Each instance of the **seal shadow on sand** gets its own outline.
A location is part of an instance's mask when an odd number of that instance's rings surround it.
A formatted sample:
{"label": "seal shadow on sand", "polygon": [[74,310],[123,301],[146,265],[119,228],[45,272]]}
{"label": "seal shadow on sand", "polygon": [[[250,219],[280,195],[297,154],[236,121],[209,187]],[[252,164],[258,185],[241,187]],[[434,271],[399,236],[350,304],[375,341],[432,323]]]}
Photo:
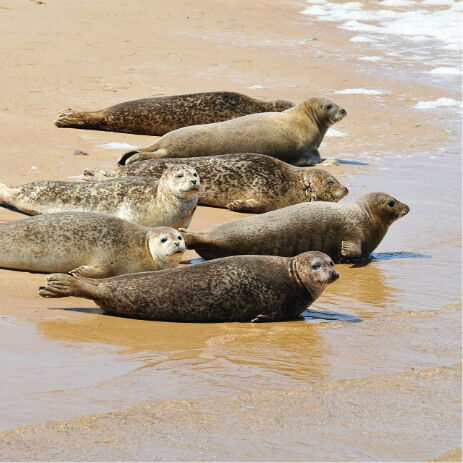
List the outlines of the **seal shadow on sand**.
{"label": "seal shadow on sand", "polygon": [[[310,321],[314,320],[337,321],[350,322],[354,323],[361,322],[361,318],[352,315],[348,315],[334,312],[326,312],[306,309],[300,316],[293,318],[289,318],[283,321]],[[90,308],[69,307],[65,308],[61,308],[47,308],[51,311],[59,311],[83,313],[121,318],[122,319],[126,318],[131,319],[131,317],[126,317],[119,315],[108,314],[98,307]],[[174,323],[189,324],[210,324],[207,322],[176,322]],[[158,320],[140,320],[142,321],[158,323]],[[224,322],[227,323],[251,323],[249,322]],[[282,322],[273,322],[277,324]],[[223,322],[215,322],[218,323],[225,323]],[[266,323],[272,323],[271,321]]]}
{"label": "seal shadow on sand", "polygon": [[431,259],[430,255],[421,254],[412,252],[392,252],[388,253],[372,253],[368,258],[356,260],[352,259],[346,259],[341,262],[347,264],[352,264],[351,268],[360,268],[366,266],[372,262],[381,262],[399,259]]}

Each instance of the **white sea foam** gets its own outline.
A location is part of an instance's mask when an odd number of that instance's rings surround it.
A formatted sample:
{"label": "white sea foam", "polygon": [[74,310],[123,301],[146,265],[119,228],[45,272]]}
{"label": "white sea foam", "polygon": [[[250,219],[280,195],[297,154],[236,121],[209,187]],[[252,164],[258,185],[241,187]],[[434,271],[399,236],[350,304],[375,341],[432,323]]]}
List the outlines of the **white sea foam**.
{"label": "white sea foam", "polygon": [[460,69],[448,67],[440,67],[438,68],[433,69],[429,72],[432,74],[439,75],[460,75],[463,73]]}
{"label": "white sea foam", "polygon": [[137,149],[138,147],[139,146],[129,144],[127,143],[109,142],[104,144],[97,145],[98,148],[107,149]]}
{"label": "white sea foam", "polygon": [[367,37],[363,36],[355,36],[351,38],[350,41],[356,43],[369,43],[373,42],[373,40]]}
{"label": "white sea foam", "polygon": [[347,134],[338,130],[334,129],[335,128],[330,127],[326,133],[325,136],[328,137],[343,137],[347,136]]}
{"label": "white sea foam", "polygon": [[382,95],[386,93],[384,90],[367,89],[361,88],[357,88],[355,89],[351,89],[339,90],[334,93],[337,94],[355,94],[374,95]]}
{"label": "white sea foam", "polygon": [[[457,0],[385,0],[381,2],[350,2],[342,3],[325,0],[325,2],[306,0],[309,5],[301,14],[317,17],[317,21],[324,21],[339,22],[341,28],[349,31],[370,34],[369,38],[376,37],[378,45],[382,48],[395,47],[394,41],[389,45],[384,39],[385,35],[407,38],[416,41],[433,41],[432,47],[428,47],[428,54],[434,54],[436,47],[451,51],[461,51],[461,19],[463,3]],[[437,5],[447,7],[438,9],[432,8]],[[460,61],[460,55],[456,58]],[[374,7],[379,5],[379,9]]]}
{"label": "white sea foam", "polygon": [[441,107],[449,107],[454,106],[461,105],[461,103],[453,99],[449,98],[439,98],[438,100],[432,101],[421,101],[417,103],[414,107],[417,109],[427,110],[428,109],[433,109]]}
{"label": "white sea foam", "polygon": [[251,87],[248,88],[253,89],[265,90],[269,88],[261,85],[255,84],[257,85],[255,85]]}
{"label": "white sea foam", "polygon": [[377,56],[362,56],[364,57],[359,57],[359,60],[366,61],[370,61],[374,62],[381,61],[382,59],[381,57]]}

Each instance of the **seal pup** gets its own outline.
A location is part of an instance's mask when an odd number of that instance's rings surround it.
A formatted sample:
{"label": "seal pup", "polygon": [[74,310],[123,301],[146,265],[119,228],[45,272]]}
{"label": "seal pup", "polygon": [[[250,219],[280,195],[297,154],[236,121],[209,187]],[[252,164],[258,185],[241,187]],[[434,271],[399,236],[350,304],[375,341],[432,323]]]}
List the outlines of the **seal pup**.
{"label": "seal pup", "polygon": [[302,202],[317,201],[337,202],[348,194],[348,190],[330,173],[321,169],[296,167],[269,156],[251,153],[243,153],[204,157],[171,159],[154,159],[137,162],[125,166],[121,166],[113,172],[106,172],[93,169],[85,169],[84,178],[90,180],[107,179],[111,177],[140,176],[152,176],[158,178],[169,167],[178,163],[184,162],[196,169],[201,179],[202,188],[199,193],[198,204],[226,208],[238,212],[263,213]]}
{"label": "seal pup", "polygon": [[88,277],[101,278],[130,273],[159,270],[177,266],[186,250],[184,241],[179,231],[169,227],[160,227],[148,228],[109,215],[85,212],[62,212],[60,213],[46,214],[8,222],[0,223],[0,267],[4,268],[36,272],[71,272]]}
{"label": "seal pup", "polygon": [[149,177],[137,177],[117,178],[97,183],[56,181],[42,181],[30,183],[17,187],[9,187],[0,183],[0,204],[8,204],[29,215],[67,211],[83,211],[104,213],[146,226],[168,226],[176,228],[189,226],[197,204],[200,180],[196,170],[187,165],[181,164],[167,168],[158,181]]}
{"label": "seal pup", "polygon": [[61,274],[52,274],[47,277],[47,284],[38,290],[42,297],[60,297],[75,296],[91,299],[106,312],[113,315],[142,319],[187,322],[278,321],[297,317],[319,297],[326,286],[339,278],[332,260],[325,254],[318,252],[307,252],[292,258],[269,256],[235,256],[159,272],[148,272],[97,280]]}
{"label": "seal pup", "polygon": [[65,127],[161,136],[175,129],[188,126],[222,121],[250,114],[270,111],[277,112],[285,110],[294,106],[292,102],[284,100],[260,100],[240,93],[223,91],[221,92],[209,92],[146,98],[123,102],[98,111],[86,112],[75,111],[71,109],[62,110],[54,122],[57,127]]}
{"label": "seal pup", "polygon": [[119,159],[119,164],[123,165],[150,158],[196,157],[234,153],[256,153],[268,155],[298,166],[307,166],[323,163],[318,149],[328,128],[346,116],[346,111],[326,98],[311,98],[294,107],[281,112],[271,112],[248,115],[226,121],[177,129],[163,136],[149,147],[126,153]]}
{"label": "seal pup", "polygon": [[409,212],[409,207],[386,193],[376,192],[365,194],[351,204],[322,203],[318,202],[297,204],[264,214],[231,221],[211,228],[202,232],[187,232],[183,234],[188,249],[194,249],[202,258],[211,259],[239,254],[255,254],[293,256],[308,250],[314,250],[326,253],[335,261],[354,259],[367,258],[383,239],[390,225]]}

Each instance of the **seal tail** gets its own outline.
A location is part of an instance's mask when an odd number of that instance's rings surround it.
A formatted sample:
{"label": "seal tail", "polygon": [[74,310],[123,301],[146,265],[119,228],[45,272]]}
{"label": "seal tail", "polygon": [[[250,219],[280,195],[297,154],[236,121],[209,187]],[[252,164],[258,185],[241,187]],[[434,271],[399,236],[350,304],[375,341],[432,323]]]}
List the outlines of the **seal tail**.
{"label": "seal tail", "polygon": [[47,282],[45,286],[39,286],[39,292],[40,296],[48,298],[54,298],[76,296],[78,297],[91,298],[89,291],[91,287],[97,285],[97,282],[87,278],[79,277],[69,274],[63,274],[55,273],[47,276]]}

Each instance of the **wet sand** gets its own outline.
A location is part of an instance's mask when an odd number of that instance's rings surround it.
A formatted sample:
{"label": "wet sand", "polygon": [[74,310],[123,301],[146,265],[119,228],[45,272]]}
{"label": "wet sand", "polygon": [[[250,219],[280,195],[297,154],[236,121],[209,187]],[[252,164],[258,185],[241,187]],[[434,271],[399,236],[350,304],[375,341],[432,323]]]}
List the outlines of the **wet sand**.
{"label": "wet sand", "polygon": [[[267,324],[180,324],[142,321],[107,316],[90,301],[73,298],[50,300],[37,295],[45,275],[0,270],[0,372],[0,460],[9,461],[460,461],[461,452],[461,114],[448,108],[416,111],[414,104],[443,97],[461,100],[460,77],[428,77],[419,61],[364,62],[358,59],[369,47],[348,41],[352,34],[300,14],[306,3],[297,1],[223,2],[182,0],[163,5],[145,0],[81,2],[0,0],[2,72],[0,76],[0,182],[16,185],[38,180],[73,178],[89,166],[110,170],[125,149],[108,150],[100,146],[112,142],[149,146],[154,137],[58,128],[52,123],[60,109],[94,110],[134,98],[214,90],[236,91],[263,98],[283,98],[298,102],[309,96],[326,95],[345,108],[349,115],[334,128],[347,136],[325,138],[321,147],[322,156],[339,159],[342,165],[328,169],[351,190],[346,203],[370,191],[386,191],[409,205],[412,211],[393,225],[367,265],[338,264],[341,279],[329,287],[301,320]],[[243,216],[227,210],[199,207],[190,228],[196,231]],[[385,89],[382,95],[334,94],[337,90],[352,88]],[[0,221],[24,218],[20,213],[0,207]],[[198,256],[190,250],[183,264],[193,264]],[[73,155],[79,149],[88,156]]]}

